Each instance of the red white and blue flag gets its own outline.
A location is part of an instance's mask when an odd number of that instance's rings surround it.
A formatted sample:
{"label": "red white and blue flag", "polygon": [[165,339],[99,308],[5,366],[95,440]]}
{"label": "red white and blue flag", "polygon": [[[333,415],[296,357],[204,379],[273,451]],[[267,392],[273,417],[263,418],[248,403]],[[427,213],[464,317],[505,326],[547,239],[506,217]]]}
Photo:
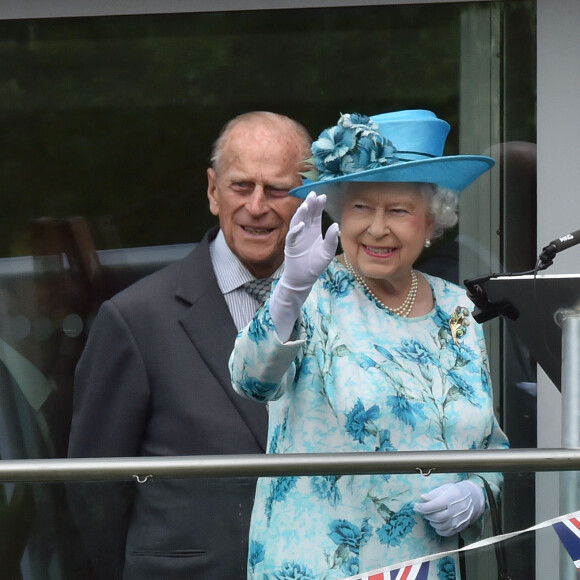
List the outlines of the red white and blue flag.
{"label": "red white and blue flag", "polygon": [[403,568],[396,570],[390,570],[390,580],[426,580],[428,576],[429,565],[429,561],[427,561],[422,563],[413,565],[409,565]]}
{"label": "red white and blue flag", "polygon": [[372,572],[367,575],[360,576],[360,580],[427,580],[429,567],[429,561],[425,561],[425,562],[412,565],[408,565],[398,569],[395,569],[383,572]]}
{"label": "red white and blue flag", "polygon": [[349,577],[343,580],[427,580],[429,567],[429,562],[461,551],[472,550],[491,545],[529,532],[546,528],[552,526],[564,547],[570,556],[576,568],[580,573],[580,511],[575,511],[534,525],[526,529],[484,539],[462,548],[422,557],[422,562],[417,563],[419,559],[398,564]]}
{"label": "red white and blue flag", "polygon": [[564,547],[572,559],[576,568],[580,571],[580,519],[573,517],[572,518],[558,522],[552,525]]}

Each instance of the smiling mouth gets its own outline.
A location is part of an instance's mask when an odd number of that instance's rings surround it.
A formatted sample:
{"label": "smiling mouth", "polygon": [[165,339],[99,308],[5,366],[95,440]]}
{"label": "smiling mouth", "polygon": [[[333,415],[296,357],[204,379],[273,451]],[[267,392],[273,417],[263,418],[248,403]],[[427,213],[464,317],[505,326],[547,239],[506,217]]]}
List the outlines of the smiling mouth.
{"label": "smiling mouth", "polygon": [[369,253],[375,255],[388,255],[392,254],[395,250],[395,248],[374,247],[370,246],[364,246],[365,250]]}
{"label": "smiling mouth", "polygon": [[246,226],[242,226],[242,229],[246,232],[253,235],[266,235],[274,231],[274,228],[259,228]]}

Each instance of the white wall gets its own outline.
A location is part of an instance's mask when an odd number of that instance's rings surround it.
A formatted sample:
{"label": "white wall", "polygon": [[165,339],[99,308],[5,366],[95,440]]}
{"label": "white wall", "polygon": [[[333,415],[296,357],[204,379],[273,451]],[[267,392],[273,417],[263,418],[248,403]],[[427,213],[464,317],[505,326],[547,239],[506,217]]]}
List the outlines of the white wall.
{"label": "white wall", "polygon": [[[539,250],[553,239],[580,228],[580,35],[577,28],[580,23],[580,0],[538,0],[537,72],[538,201],[538,230],[537,243]],[[538,447],[560,447],[561,396],[559,392],[541,371],[538,377]],[[559,487],[557,474],[546,474],[538,478],[537,499],[537,516],[538,522],[558,512],[558,497],[553,491]],[[580,244],[557,255],[547,274],[580,273]],[[555,538],[553,544],[538,546],[537,578],[555,578],[554,563],[558,561],[558,546]],[[572,569],[573,576],[578,574]]]}

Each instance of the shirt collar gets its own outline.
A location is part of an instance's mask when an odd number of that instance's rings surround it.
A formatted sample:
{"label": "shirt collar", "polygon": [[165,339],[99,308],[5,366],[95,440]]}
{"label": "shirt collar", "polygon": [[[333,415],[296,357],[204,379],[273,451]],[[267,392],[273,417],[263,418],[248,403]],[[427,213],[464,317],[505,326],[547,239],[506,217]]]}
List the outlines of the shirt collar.
{"label": "shirt collar", "polygon": [[[226,242],[225,237],[221,229],[216,237],[210,244],[210,254],[214,270],[220,290],[225,294],[237,289],[245,283],[255,279],[255,277],[246,269],[238,258],[232,251]],[[283,263],[272,275],[273,279],[280,277],[283,271]]]}

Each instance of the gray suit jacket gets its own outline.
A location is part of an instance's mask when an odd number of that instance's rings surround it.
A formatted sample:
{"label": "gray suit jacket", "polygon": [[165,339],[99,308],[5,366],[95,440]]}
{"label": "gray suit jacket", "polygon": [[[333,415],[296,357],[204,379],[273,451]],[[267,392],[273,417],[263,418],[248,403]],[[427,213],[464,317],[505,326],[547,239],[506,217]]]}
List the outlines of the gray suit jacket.
{"label": "gray suit jacket", "polygon": [[[70,457],[148,456],[264,453],[267,435],[267,414],[264,406],[241,398],[232,391],[227,365],[237,332],[211,266],[208,242],[218,234],[214,227],[187,257],[135,283],[101,305],[76,371],[73,418],[69,449]],[[249,518],[252,508],[255,480],[246,479],[155,480],[142,484],[72,484],[68,490],[71,504],[101,578],[150,579],[210,578],[237,579],[245,577]]]}

